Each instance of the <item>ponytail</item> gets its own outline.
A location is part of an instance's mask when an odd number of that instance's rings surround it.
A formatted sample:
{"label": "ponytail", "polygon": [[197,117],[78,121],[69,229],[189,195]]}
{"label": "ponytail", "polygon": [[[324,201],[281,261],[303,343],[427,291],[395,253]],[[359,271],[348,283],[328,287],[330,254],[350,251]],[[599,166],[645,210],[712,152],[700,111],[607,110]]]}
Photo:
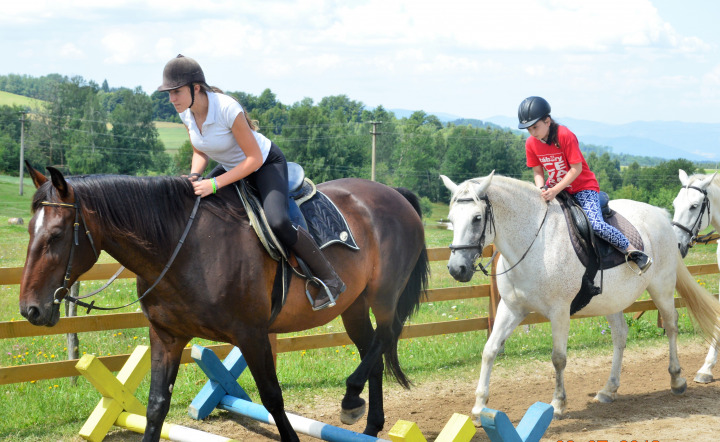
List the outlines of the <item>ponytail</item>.
{"label": "ponytail", "polygon": [[251,119],[244,107],[237,99],[237,98],[232,95],[226,94],[220,89],[214,86],[210,86],[205,83],[199,83],[202,89],[205,93],[210,92],[222,94],[226,95],[232,98],[241,105],[242,110],[246,120],[251,130],[257,131],[259,126],[257,121]]}

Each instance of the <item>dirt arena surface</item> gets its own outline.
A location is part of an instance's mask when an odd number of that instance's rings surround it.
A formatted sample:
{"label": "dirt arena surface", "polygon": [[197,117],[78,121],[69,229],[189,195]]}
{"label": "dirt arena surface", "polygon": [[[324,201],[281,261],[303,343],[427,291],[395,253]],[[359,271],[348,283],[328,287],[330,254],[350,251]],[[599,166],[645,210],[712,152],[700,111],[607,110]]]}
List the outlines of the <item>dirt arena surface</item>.
{"label": "dirt arena surface", "polygon": [[[565,375],[568,409],[564,418],[552,422],[542,441],[606,442],[653,442],[691,441],[699,442],[720,440],[720,382],[697,384],[692,380],[705,358],[707,347],[697,342],[679,347],[679,356],[689,388],[684,396],[674,396],[669,389],[668,356],[667,345],[626,349],[618,398],[612,405],[593,402],[594,395],[605,383],[609,374],[611,353],[580,360],[570,352]],[[454,413],[470,415],[479,371],[479,367],[472,372],[450,380],[417,383],[412,390],[404,390],[392,382],[386,384],[386,426],[379,436],[388,440],[390,428],[400,419],[415,422],[428,441],[433,441]],[[496,365],[492,375],[489,407],[506,413],[515,426],[527,410],[536,401],[551,402],[554,385],[554,370],[549,360],[529,364],[519,372],[504,364]],[[243,441],[279,440],[276,428],[224,412],[214,412],[208,420],[199,422],[188,419],[177,423]],[[350,428],[341,424],[338,417],[340,397],[323,399],[318,397],[317,403],[290,407],[288,411],[359,432],[364,428],[364,419]],[[126,431],[113,431],[105,441],[140,440],[140,436]],[[472,441],[489,441],[485,431],[479,428]],[[302,442],[318,440],[300,434]]]}

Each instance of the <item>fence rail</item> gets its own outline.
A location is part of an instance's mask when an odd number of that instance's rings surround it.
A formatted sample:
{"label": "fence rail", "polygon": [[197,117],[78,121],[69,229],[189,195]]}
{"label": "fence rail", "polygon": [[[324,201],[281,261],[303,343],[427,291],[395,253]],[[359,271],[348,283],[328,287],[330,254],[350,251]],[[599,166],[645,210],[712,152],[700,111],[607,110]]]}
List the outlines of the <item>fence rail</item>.
{"label": "fence rail", "polygon": [[[496,287],[493,280],[488,284],[428,290],[428,302],[483,298],[490,298],[490,316],[459,320],[405,325],[400,339],[405,339],[474,331],[491,330],[497,301]],[[104,331],[146,327],[150,324],[142,313],[133,312],[61,318],[56,326],[50,328],[33,326],[27,321],[0,322],[0,339],[4,339],[74,333]],[[77,376],[76,360],[54,362],[0,367],[0,385],[38,380]],[[275,340],[274,351],[280,353],[353,344],[345,332],[279,337]],[[82,280],[102,280],[110,278],[119,268],[119,264],[97,264],[79,279]],[[0,285],[20,284],[22,268],[0,268]],[[118,371],[128,358],[129,354],[105,356],[98,358],[112,371]],[[720,272],[717,263],[688,266],[690,273],[697,276]],[[637,301],[625,309],[625,313],[657,310],[652,300]],[[448,259],[450,252],[448,248],[435,248],[427,250],[430,261],[440,261]],[[233,347],[229,344],[208,345],[221,358],[225,357]],[[548,321],[542,315],[533,312],[520,324],[534,324]],[[193,363],[189,348],[183,352],[181,363]],[[134,274],[126,269],[119,278],[135,278]],[[484,258],[492,255],[492,247],[488,246],[483,253]],[[684,307],[683,299],[675,298],[676,307]],[[582,317],[576,315],[571,318]]]}

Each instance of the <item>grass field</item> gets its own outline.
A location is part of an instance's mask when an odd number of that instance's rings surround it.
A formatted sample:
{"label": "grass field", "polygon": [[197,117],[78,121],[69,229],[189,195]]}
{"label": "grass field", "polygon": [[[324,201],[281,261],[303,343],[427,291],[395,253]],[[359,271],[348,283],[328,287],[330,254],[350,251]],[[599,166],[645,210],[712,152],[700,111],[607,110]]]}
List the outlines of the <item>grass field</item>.
{"label": "grass field", "polygon": [[29,98],[24,96],[18,95],[3,91],[0,91],[0,106],[14,106],[14,105],[27,107],[33,109],[39,108],[43,102],[40,100]]}
{"label": "grass field", "polygon": [[[0,439],[44,441],[73,439],[101,397],[85,379],[79,378],[76,385],[69,379],[49,380],[2,386],[3,398],[0,404]],[[287,405],[315,403],[331,396],[335,401],[343,395],[345,378],[357,366],[359,357],[354,346],[340,347],[279,354],[278,359],[278,374]],[[423,380],[452,378],[458,372],[478,372],[486,331],[401,340],[399,347],[400,359],[404,370],[416,384],[422,385]],[[28,238],[27,227],[30,203],[34,189],[29,182],[23,197],[18,196],[19,179],[0,176],[0,267],[23,266]],[[56,336],[0,340],[0,366],[11,366],[65,359],[67,350],[65,336]],[[505,352],[496,363],[520,365],[537,359],[550,360],[551,342],[549,323],[517,328],[506,344]],[[147,329],[127,330],[80,334],[80,354],[104,355],[130,353],[137,344],[147,344]],[[572,321],[568,349],[573,355],[606,352],[613,346],[605,318],[589,318]],[[451,321],[488,315],[486,298],[424,304],[412,323]],[[205,376],[194,363],[181,366],[175,387],[168,421],[177,422],[186,417],[189,404],[205,382]],[[649,312],[637,321],[628,315],[630,346],[664,341],[663,332],[655,326],[657,312]],[[437,220],[447,216],[447,205],[436,204],[427,222],[426,237],[428,247],[446,247],[452,241],[452,232],[434,228]],[[133,280],[122,280],[97,296],[97,305],[120,305],[137,298]],[[18,312],[18,286],[0,286],[0,321],[23,321]],[[444,262],[432,262],[432,288],[459,286],[448,274]],[[690,264],[715,262],[716,245],[694,247],[686,262]],[[691,320],[680,310],[681,339],[697,339]],[[326,325],[302,334],[343,331],[342,322],[336,320]],[[239,382],[254,400],[259,400],[252,378],[245,374]],[[718,278],[717,274],[697,279],[712,292],[718,293]],[[137,390],[137,397],[146,404],[149,385],[149,375]],[[81,294],[101,286],[102,280],[81,283]],[[8,226],[7,217],[24,217],[26,226]],[[471,284],[487,284],[488,278],[477,276]],[[100,261],[109,262],[113,259],[103,254]],[[121,311],[137,311],[136,304]],[[211,344],[197,338],[190,343]]]}
{"label": "grass field", "polygon": [[183,143],[188,140],[188,134],[183,124],[179,123],[164,122],[156,121],[155,125],[158,131],[159,137],[163,143],[166,151],[169,155],[174,156]]}

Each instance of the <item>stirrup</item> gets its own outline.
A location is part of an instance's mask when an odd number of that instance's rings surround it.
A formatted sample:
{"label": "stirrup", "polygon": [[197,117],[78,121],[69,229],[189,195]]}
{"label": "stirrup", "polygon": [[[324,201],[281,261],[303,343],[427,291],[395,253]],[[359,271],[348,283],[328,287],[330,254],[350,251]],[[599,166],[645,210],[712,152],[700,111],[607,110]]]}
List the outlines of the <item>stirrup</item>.
{"label": "stirrup", "polygon": [[[648,255],[642,251],[637,250],[633,250],[625,254],[625,258],[626,264],[629,268],[639,276],[640,276],[650,267],[653,262],[652,258]],[[629,264],[631,260],[630,255],[634,252],[643,254],[648,259],[646,264],[642,269],[634,260],[635,267]]]}
{"label": "stirrup", "polygon": [[[333,297],[333,296],[329,288],[323,281],[316,277],[307,278],[305,288],[306,295],[310,303],[312,310],[316,311],[335,306],[337,297]],[[309,291],[308,287],[310,283],[314,283],[319,286],[320,290],[324,290],[327,295],[329,299],[328,302],[316,307],[315,305],[315,301]],[[320,295],[320,292],[317,294]]]}

